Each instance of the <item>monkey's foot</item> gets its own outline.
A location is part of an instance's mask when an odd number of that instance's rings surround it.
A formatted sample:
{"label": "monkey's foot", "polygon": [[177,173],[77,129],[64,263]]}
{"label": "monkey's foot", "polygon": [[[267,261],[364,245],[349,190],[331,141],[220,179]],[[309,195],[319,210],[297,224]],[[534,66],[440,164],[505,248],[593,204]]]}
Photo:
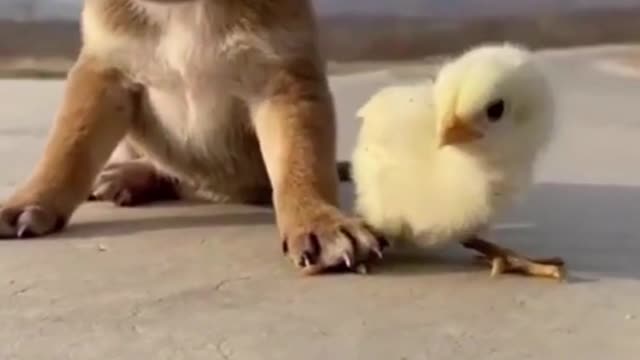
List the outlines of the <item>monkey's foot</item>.
{"label": "monkey's foot", "polygon": [[383,239],[374,235],[362,221],[342,215],[337,209],[320,203],[318,207],[308,212],[300,211],[294,214],[280,214],[287,225],[283,229],[282,251],[306,274],[311,275],[333,270],[345,270],[367,274],[369,261],[383,256],[383,251],[389,244]]}
{"label": "monkey's foot", "polygon": [[66,224],[66,217],[58,214],[52,207],[40,205],[37,201],[23,203],[13,203],[5,204],[0,207],[0,239],[20,239],[44,236],[61,230]]}
{"label": "monkey's foot", "polygon": [[531,259],[517,253],[509,249],[503,248],[477,237],[463,242],[463,247],[474,250],[482,254],[481,259],[485,260],[492,266],[491,275],[493,277],[505,273],[518,273],[531,276],[540,277],[547,277],[562,280],[566,277],[565,264],[561,258]]}
{"label": "monkey's foot", "polygon": [[160,173],[152,164],[144,160],[133,160],[131,161],[119,162],[108,164],[103,170],[95,182],[90,200],[111,201],[119,206],[136,206],[158,201],[179,199],[178,182],[170,177]]}

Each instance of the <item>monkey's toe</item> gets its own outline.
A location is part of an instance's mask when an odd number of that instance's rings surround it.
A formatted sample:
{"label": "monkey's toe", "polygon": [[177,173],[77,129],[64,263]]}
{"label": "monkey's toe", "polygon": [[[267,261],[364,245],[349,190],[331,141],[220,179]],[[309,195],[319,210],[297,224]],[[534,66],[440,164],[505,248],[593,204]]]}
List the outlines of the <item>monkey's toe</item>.
{"label": "monkey's toe", "polygon": [[63,228],[66,223],[66,219],[53,211],[39,205],[28,205],[24,206],[11,206],[0,208],[0,239],[22,239],[43,236],[57,231]]}

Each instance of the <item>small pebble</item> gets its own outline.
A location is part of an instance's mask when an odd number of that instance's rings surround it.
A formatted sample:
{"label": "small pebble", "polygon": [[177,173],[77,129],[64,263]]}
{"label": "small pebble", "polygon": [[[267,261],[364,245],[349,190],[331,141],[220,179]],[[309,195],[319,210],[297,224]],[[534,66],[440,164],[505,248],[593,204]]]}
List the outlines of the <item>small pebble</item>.
{"label": "small pebble", "polygon": [[104,252],[108,251],[108,248],[103,244],[99,244],[98,247],[98,251],[100,252]]}
{"label": "small pebble", "polygon": [[635,316],[631,314],[627,314],[625,317],[625,320],[634,320],[635,318]]}

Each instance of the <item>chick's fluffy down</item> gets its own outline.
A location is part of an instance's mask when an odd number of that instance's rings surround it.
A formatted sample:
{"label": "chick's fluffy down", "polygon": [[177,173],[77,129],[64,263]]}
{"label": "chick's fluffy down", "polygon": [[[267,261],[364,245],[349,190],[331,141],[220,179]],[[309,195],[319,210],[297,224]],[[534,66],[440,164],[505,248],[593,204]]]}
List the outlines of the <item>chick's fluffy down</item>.
{"label": "chick's fluffy down", "polygon": [[[356,114],[362,122],[352,159],[353,175],[356,191],[356,212],[375,229],[393,240],[410,239],[422,245],[433,245],[453,240],[462,241],[487,229],[493,217],[507,207],[517,195],[521,195],[532,181],[533,167],[536,156],[548,139],[550,126],[551,104],[544,78],[528,62],[528,53],[508,47],[482,48],[468,56],[489,70],[475,72],[488,75],[494,68],[526,72],[522,78],[504,90],[511,101],[522,106],[523,111],[517,111],[504,125],[513,126],[513,137],[478,146],[439,146],[436,100],[447,96],[434,96],[434,89],[438,89],[432,81],[387,87],[379,91]],[[489,80],[477,79],[464,79],[450,88],[477,87],[478,81],[499,81],[514,78],[510,75]],[[520,62],[528,66],[504,66],[503,56],[512,61],[514,56],[520,56],[514,63]],[[459,62],[461,71],[468,69],[469,61]],[[489,97],[497,94],[479,93],[477,99]],[[487,133],[487,141],[496,140],[495,134]],[[499,86],[487,86],[486,89],[501,91]],[[447,71],[457,71],[455,65]]]}
{"label": "chick's fluffy down", "polygon": [[363,121],[352,162],[354,181],[356,185],[356,210],[373,227],[394,239],[412,239],[428,245],[444,242],[474,231],[481,224],[486,223],[492,214],[492,199],[487,196],[488,183],[492,181],[490,173],[486,173],[474,160],[454,151],[440,150],[440,154],[435,153],[436,143],[433,103],[430,96],[433,85],[430,81],[424,83],[385,88],[375,95],[357,114]]}

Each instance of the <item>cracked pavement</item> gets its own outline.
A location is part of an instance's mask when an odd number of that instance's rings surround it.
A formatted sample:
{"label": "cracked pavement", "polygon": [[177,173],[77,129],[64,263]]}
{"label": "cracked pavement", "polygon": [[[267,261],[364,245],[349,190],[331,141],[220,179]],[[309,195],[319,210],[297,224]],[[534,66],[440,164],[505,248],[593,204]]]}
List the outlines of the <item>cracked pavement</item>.
{"label": "cracked pavement", "polygon": [[[501,222],[495,240],[532,256],[562,256],[567,260],[570,277],[568,283],[506,275],[492,280],[486,267],[474,265],[471,253],[457,247],[427,252],[392,253],[368,275],[338,275],[304,278],[281,255],[271,212],[260,208],[175,203],[135,209],[119,209],[107,204],[86,204],[76,213],[67,232],[41,240],[0,242],[0,360],[61,359],[385,359],[637,359],[640,352],[640,173],[638,165],[640,74],[628,66],[640,52],[634,47],[605,47],[551,51],[541,54],[560,98],[558,135],[542,164],[538,185],[527,201]],[[0,175],[0,195],[4,198],[29,173],[40,153],[63,87],[60,81],[0,80],[0,162],[5,170]],[[332,77],[340,118],[340,154],[347,157],[359,122],[352,117],[357,107],[380,85],[431,73],[428,64],[362,64],[362,72],[351,71]],[[350,188],[342,188],[345,208],[350,205]]]}

